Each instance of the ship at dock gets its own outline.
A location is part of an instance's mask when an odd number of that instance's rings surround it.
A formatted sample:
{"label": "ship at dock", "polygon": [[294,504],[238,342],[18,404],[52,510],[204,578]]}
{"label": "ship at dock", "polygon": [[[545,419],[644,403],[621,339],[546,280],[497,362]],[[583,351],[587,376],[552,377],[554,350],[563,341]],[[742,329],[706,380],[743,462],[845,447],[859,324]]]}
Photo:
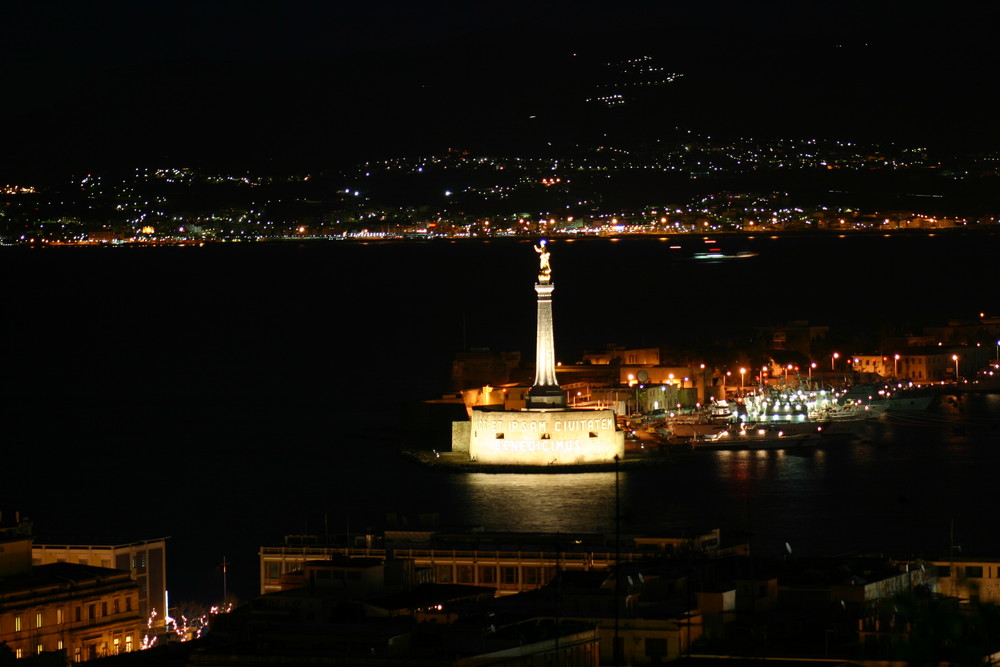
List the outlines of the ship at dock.
{"label": "ship at dock", "polygon": [[[762,388],[731,401],[713,401],[709,406],[681,413],[665,414],[655,422],[654,431],[669,443],[688,443],[700,448],[780,448],[808,443],[812,445],[835,438],[867,439],[871,423],[890,413],[912,413],[925,411],[934,401],[933,392],[902,386],[891,388],[872,385],[856,385],[844,390],[821,388],[790,390]],[[793,444],[792,437],[803,441]]]}
{"label": "ship at dock", "polygon": [[819,432],[786,432],[779,427],[767,426],[733,429],[727,429],[709,437],[694,438],[691,442],[692,449],[701,450],[753,450],[780,449],[784,450],[817,447],[821,441],[821,436]]}

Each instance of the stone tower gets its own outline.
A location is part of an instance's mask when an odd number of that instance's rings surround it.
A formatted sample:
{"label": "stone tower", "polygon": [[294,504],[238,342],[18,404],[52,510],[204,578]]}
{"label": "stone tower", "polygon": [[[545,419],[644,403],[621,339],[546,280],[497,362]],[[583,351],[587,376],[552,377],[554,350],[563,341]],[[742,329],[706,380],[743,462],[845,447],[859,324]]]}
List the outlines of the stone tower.
{"label": "stone tower", "polygon": [[547,242],[543,239],[535,249],[539,256],[540,267],[537,281],[534,287],[537,295],[536,364],[535,382],[528,393],[527,409],[565,409],[567,401],[565,392],[559,387],[556,377],[552,309],[552,295],[554,288],[551,279],[551,269]]}

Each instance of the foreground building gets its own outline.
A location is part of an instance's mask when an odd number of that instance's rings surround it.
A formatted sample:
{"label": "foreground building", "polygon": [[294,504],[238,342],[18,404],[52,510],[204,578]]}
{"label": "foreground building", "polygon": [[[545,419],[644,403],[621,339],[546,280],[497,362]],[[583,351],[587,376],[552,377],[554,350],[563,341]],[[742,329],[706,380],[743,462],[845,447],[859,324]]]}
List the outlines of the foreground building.
{"label": "foreground building", "polygon": [[76,563],[62,562],[33,566],[31,528],[28,521],[17,521],[13,526],[0,526],[0,641],[11,650],[15,659],[61,653],[66,659],[79,662],[136,650],[141,648],[147,621],[139,609],[139,589],[129,571]]}
{"label": "foreground building", "polygon": [[261,595],[283,590],[282,581],[291,573],[302,570],[309,561],[347,558],[357,563],[362,559],[377,559],[381,562],[412,563],[413,572],[398,576],[396,580],[494,587],[500,596],[539,589],[550,584],[558,572],[608,571],[618,562],[639,562],[694,553],[715,556],[746,553],[746,544],[722,546],[720,542],[720,530],[714,529],[687,534],[629,537],[617,551],[609,538],[603,535],[566,535],[535,533],[490,533],[481,531],[452,533],[430,529],[386,530],[384,535],[366,535],[355,539],[364,546],[346,546],[342,544],[325,544],[305,536],[287,536],[283,545],[261,546],[259,552]]}
{"label": "foreground building", "polygon": [[382,665],[417,664],[429,667],[517,666],[557,664],[578,667],[598,667],[599,635],[594,622],[552,617],[535,609],[499,609],[492,606],[497,592],[495,587],[426,581],[415,575],[413,563],[391,558],[339,556],[301,562],[295,570],[281,575],[279,590],[259,597],[225,617],[217,617],[197,657],[199,664],[256,665],[267,664]]}
{"label": "foreground building", "polygon": [[45,565],[53,563],[73,563],[129,571],[138,588],[138,609],[144,618],[151,618],[153,630],[163,630],[167,614],[166,567],[166,537],[110,544],[82,544],[74,542],[35,541],[32,546],[32,565]]}

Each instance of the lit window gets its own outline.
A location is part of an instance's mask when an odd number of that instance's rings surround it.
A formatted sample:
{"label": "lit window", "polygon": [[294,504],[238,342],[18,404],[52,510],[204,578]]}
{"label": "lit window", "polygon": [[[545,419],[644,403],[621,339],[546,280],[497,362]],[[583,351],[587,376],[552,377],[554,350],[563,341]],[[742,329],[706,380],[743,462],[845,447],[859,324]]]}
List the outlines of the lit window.
{"label": "lit window", "polygon": [[18,632],[22,630],[22,625],[21,618],[20,616],[16,616],[14,620],[15,620],[15,632]]}
{"label": "lit window", "polygon": [[35,625],[36,628],[41,628],[43,625],[43,616],[42,612],[37,612],[36,614]]}

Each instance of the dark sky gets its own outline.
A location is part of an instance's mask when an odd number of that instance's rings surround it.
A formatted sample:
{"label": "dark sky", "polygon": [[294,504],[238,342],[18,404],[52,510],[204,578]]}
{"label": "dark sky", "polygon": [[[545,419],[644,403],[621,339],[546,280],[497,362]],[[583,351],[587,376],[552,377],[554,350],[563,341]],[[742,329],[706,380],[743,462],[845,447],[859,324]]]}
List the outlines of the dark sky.
{"label": "dark sky", "polygon": [[[134,160],[145,157],[134,148],[148,143],[150,159],[198,142],[205,151],[227,152],[260,139],[263,153],[281,149],[291,155],[321,132],[335,151],[335,126],[350,127],[355,136],[384,136],[389,144],[422,132],[436,136],[461,123],[498,127],[502,113],[492,103],[487,117],[462,109],[469,91],[486,106],[492,98],[513,108],[560,89],[543,83],[522,87],[525,81],[572,52],[588,53],[596,61],[657,51],[664,66],[688,74],[687,98],[669,100],[681,123],[693,118],[775,118],[791,128],[821,108],[824,121],[852,115],[885,127],[921,130],[933,120],[939,133],[965,127],[968,136],[989,128],[997,99],[997,4],[777,1],[665,2],[570,0],[455,3],[441,0],[364,2],[259,0],[74,2],[59,0],[6,6],[0,30],[4,79],[0,121],[16,129],[7,155],[86,158],[99,152]],[[679,113],[695,98],[705,99],[705,113]],[[551,82],[565,85],[569,76],[555,70]],[[366,98],[370,103],[346,114],[344,108]],[[429,114],[427,107],[439,102],[442,113]],[[494,80],[476,81],[480,71]],[[435,95],[413,95],[418,87]]]}

